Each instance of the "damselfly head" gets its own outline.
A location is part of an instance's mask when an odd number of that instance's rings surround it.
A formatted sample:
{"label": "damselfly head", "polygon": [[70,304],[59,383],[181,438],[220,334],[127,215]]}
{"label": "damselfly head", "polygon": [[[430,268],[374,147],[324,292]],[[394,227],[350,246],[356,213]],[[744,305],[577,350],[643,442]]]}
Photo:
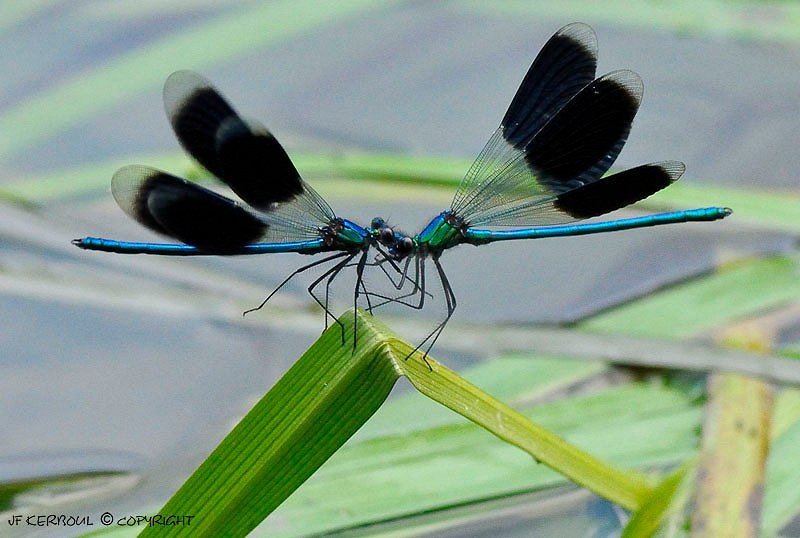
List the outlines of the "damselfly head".
{"label": "damselfly head", "polygon": [[394,232],[391,228],[387,227],[381,228],[379,233],[380,235],[380,242],[385,245],[390,244],[394,241],[394,236],[395,238]]}
{"label": "damselfly head", "polygon": [[404,235],[396,234],[394,242],[388,249],[389,254],[396,260],[401,260],[405,258],[413,252],[415,244],[412,237]]}
{"label": "damselfly head", "polygon": [[376,239],[385,247],[392,248],[395,243],[396,235],[392,227],[390,227],[382,217],[374,217],[371,222],[371,232]]}

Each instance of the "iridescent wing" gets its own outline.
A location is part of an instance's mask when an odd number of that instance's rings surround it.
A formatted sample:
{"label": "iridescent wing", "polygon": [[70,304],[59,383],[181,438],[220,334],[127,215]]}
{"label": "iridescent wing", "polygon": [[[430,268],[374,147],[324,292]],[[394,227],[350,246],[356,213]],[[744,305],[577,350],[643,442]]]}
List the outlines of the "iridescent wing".
{"label": "iridescent wing", "polygon": [[151,230],[174,238],[207,251],[223,253],[257,241],[266,234],[268,226],[256,212],[232,200],[196,184],[146,166],[132,165],[123,167],[115,173],[112,179],[112,193],[118,205],[131,217]]}
{"label": "iridescent wing", "polygon": [[685,165],[678,161],[665,161],[638,166],[603,178],[598,181],[586,184],[558,195],[554,198],[540,205],[537,210],[541,215],[553,211],[570,217],[576,220],[589,218],[608,213],[627,206],[647,197],[677,181],[685,171]]}
{"label": "iridescent wing", "polygon": [[[638,75],[630,71],[616,71],[594,80],[596,45],[594,34],[588,26],[576,22],[565,27],[553,36],[536,58],[500,125],[464,178],[451,205],[451,211],[470,225],[499,225],[532,226],[566,223],[577,218],[553,203],[559,195],[599,180],[616,159],[626,140],[642,97],[643,86]],[[604,192],[599,185],[594,192]]]}
{"label": "iridescent wing", "polygon": [[[203,77],[191,71],[177,71],[167,79],[164,89],[165,109],[174,131],[183,147],[205,168],[228,186],[243,200],[258,211],[260,221],[266,225],[259,240],[269,242],[301,241],[318,237],[319,228],[328,224],[335,216],[331,208],[301,177],[283,148],[269,131],[258,123],[244,120],[211,84]],[[203,199],[215,195],[211,190],[189,186],[179,191],[185,194],[183,217],[195,222],[204,218],[204,210],[220,202]],[[161,194],[148,194],[153,176],[152,172],[148,175],[123,173],[118,183],[125,183],[126,190],[140,190],[139,198],[150,196],[161,197]],[[229,199],[230,214],[249,211]],[[194,218],[190,217],[192,207],[196,207],[200,213]],[[170,197],[180,197],[178,190],[173,189]],[[134,216],[142,213],[133,211]]]}
{"label": "iridescent wing", "polygon": [[597,39],[592,27],[582,23],[572,23],[559,30],[544,46],[529,69],[514,97],[501,123],[502,138],[517,149],[523,149],[527,143],[551,117],[584,87],[595,79],[597,59]]}

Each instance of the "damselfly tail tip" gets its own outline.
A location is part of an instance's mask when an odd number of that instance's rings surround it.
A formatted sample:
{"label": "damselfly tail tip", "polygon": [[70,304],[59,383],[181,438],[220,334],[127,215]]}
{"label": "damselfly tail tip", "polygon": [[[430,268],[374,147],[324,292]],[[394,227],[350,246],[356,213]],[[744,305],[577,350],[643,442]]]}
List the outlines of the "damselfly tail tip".
{"label": "damselfly tail tip", "polygon": [[80,248],[85,249],[86,247],[86,243],[85,245],[84,239],[74,239],[70,242],[74,245]]}
{"label": "damselfly tail tip", "polygon": [[732,214],[733,212],[731,208],[725,207],[723,208],[722,209],[722,218],[724,218]]}

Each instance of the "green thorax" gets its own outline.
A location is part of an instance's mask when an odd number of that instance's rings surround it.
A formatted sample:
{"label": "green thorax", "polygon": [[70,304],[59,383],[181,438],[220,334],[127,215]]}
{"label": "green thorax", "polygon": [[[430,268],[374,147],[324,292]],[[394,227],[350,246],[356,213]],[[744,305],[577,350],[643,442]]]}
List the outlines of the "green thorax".
{"label": "green thorax", "polygon": [[451,214],[447,211],[440,214],[427,225],[415,238],[417,244],[426,246],[431,250],[443,250],[459,244],[463,241],[463,236],[457,220],[453,218]]}
{"label": "green thorax", "polygon": [[364,247],[369,236],[369,231],[354,223],[348,220],[340,218],[334,218],[327,226],[320,228],[319,232],[328,247],[335,247],[347,249]]}

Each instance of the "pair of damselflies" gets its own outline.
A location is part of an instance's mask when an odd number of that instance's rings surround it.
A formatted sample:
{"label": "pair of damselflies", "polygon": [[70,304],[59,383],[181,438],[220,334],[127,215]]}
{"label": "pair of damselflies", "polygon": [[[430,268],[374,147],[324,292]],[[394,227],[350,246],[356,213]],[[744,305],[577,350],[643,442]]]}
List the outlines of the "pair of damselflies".
{"label": "pair of damselflies", "polygon": [[[328,255],[303,266],[288,276],[258,308],[295,275],[321,265],[326,267],[307,289],[323,309],[328,323],[330,286],[344,268],[355,267],[354,307],[361,298],[369,310],[390,302],[421,309],[434,290],[429,281],[434,276],[447,308],[445,317],[419,345],[431,348],[456,309],[456,298],[440,260],[445,251],[462,244],[481,245],[498,241],[580,235],[691,221],[710,221],[726,217],[732,210],[720,207],[693,209],[609,221],[574,224],[578,221],[614,211],[645,198],[675,182],[686,169],[680,161],[653,162],[604,177],[623,148],[642,98],[643,84],[637,73],[621,69],[596,78],[597,42],[593,29],[583,23],[573,23],[562,28],[546,43],[527,72],[502,121],[465,175],[450,205],[415,235],[404,234],[376,216],[367,227],[339,216],[302,178],[283,148],[264,126],[244,120],[206,79],[190,71],[178,71],[167,79],[164,90],[165,110],[176,135],[185,150],[247,204],[243,204],[194,183],[151,167],[138,165],[122,167],[112,178],[112,193],[120,208],[144,226],[182,242],[178,244],[128,242],[89,237],[73,241],[79,248],[130,254],[139,253],[175,256],[260,254],[286,252]],[[394,286],[391,294],[382,295],[368,289],[363,277],[366,266],[379,266]],[[324,298],[316,291],[323,284]]]}

